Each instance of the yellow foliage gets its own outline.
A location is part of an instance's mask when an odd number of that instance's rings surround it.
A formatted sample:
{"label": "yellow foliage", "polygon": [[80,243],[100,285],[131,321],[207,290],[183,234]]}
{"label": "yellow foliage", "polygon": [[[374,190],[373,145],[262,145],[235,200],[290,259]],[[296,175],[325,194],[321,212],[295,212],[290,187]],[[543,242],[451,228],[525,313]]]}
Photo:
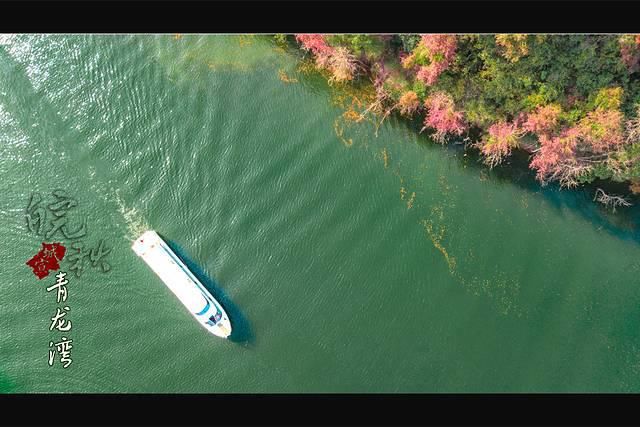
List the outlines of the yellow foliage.
{"label": "yellow foliage", "polygon": [[278,73],[280,80],[286,83],[296,83],[299,81],[295,78],[293,78],[289,77],[283,69],[279,69]]}
{"label": "yellow foliage", "polygon": [[360,122],[365,117],[356,111],[352,109],[350,109],[346,111],[342,115],[345,120],[352,122]]}
{"label": "yellow foliage", "polygon": [[319,72],[315,65],[312,61],[307,59],[299,62],[296,68],[296,71],[300,74],[308,75],[312,73],[316,73]]}
{"label": "yellow foliage", "polygon": [[596,108],[600,108],[606,110],[618,110],[622,103],[623,89],[620,87],[614,87],[610,88],[604,88],[599,90],[595,98],[594,104]]}
{"label": "yellow foliage", "polygon": [[337,136],[345,146],[349,147],[353,145],[353,141],[351,138],[347,139],[343,136],[344,132],[344,128],[342,126],[340,122],[340,117],[338,117],[334,122],[334,130]]}
{"label": "yellow foliage", "polygon": [[417,95],[414,91],[406,91],[400,98],[398,102],[399,111],[402,115],[407,116],[411,116],[419,108],[420,104],[419,99]]}
{"label": "yellow foliage", "polygon": [[496,34],[496,43],[503,48],[503,56],[511,62],[515,63],[522,57],[528,55],[527,34]]}

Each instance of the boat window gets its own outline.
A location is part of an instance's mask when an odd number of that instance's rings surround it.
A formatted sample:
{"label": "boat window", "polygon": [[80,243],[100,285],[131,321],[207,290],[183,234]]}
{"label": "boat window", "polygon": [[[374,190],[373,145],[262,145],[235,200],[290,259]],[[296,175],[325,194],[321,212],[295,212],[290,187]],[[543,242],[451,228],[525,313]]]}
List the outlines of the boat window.
{"label": "boat window", "polygon": [[217,321],[217,320],[214,316],[211,316],[209,319],[209,321],[213,322],[214,325]]}

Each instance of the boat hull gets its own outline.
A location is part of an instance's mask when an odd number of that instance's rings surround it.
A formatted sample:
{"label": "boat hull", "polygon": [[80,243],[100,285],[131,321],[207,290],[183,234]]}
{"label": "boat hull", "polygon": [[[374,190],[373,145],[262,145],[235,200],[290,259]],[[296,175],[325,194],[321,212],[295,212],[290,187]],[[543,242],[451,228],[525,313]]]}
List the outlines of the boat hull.
{"label": "boat hull", "polygon": [[232,331],[231,323],[227,314],[219,303],[156,232],[152,230],[148,230],[135,240],[131,247],[137,255],[141,257],[190,312],[193,317],[206,329],[211,333],[222,338],[228,338]]}

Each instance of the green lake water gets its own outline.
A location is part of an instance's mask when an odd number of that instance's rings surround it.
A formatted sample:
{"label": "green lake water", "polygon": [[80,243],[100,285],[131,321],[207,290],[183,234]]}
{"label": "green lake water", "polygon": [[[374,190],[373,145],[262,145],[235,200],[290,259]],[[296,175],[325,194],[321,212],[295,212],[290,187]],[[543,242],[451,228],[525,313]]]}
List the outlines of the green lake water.
{"label": "green lake water", "polygon": [[[300,62],[300,52],[280,47],[264,36],[4,36],[0,39],[0,228],[3,279],[0,283],[0,392],[640,392],[640,211],[634,207],[611,212],[593,203],[593,188],[570,192],[537,185],[526,168],[507,166],[490,171],[458,146],[437,146],[407,122],[391,117],[377,131],[370,121],[351,122],[342,116],[353,99]],[[69,276],[68,317],[72,322],[72,365],[47,365],[49,342],[64,335],[48,329],[58,304],[46,287],[55,282],[53,274],[39,281],[25,264],[46,240],[28,231],[24,214],[32,191],[49,201],[55,188],[66,189],[79,203],[68,215],[71,222],[88,215],[87,246],[102,240],[113,250],[105,258],[113,268],[106,273],[87,265],[81,277]],[[200,327],[168,289],[130,249],[131,240],[148,227],[157,230],[177,250],[229,312],[235,332],[230,341],[219,339]],[[70,271],[65,259],[60,269]]]}

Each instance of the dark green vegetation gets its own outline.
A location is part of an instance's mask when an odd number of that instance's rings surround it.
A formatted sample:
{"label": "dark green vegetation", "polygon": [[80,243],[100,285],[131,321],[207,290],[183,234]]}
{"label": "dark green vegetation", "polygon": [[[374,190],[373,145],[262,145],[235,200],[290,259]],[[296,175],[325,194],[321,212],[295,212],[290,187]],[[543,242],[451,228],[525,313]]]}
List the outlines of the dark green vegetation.
{"label": "dark green vegetation", "polygon": [[392,110],[409,117],[420,116],[437,141],[444,142],[452,138],[463,139],[480,150],[486,163],[492,167],[498,165],[516,149],[523,149],[531,153],[529,166],[536,171],[538,180],[544,184],[555,181],[568,188],[601,179],[630,183],[631,191],[640,192],[640,83],[640,35],[538,35],[516,34],[481,35],[414,34],[392,35],[340,35],[300,34],[295,37],[300,46],[314,55],[318,67],[328,70],[332,80],[343,82],[370,79],[376,87],[375,111],[385,118]]}

